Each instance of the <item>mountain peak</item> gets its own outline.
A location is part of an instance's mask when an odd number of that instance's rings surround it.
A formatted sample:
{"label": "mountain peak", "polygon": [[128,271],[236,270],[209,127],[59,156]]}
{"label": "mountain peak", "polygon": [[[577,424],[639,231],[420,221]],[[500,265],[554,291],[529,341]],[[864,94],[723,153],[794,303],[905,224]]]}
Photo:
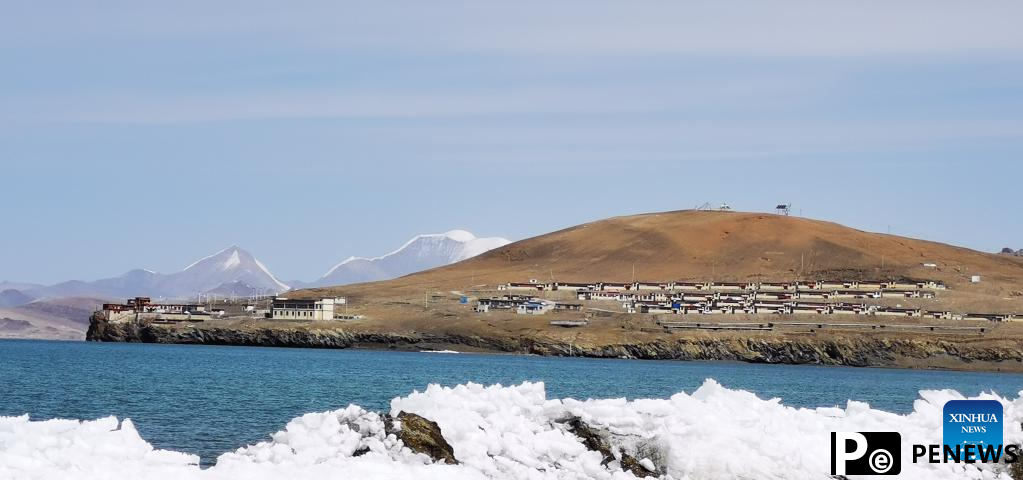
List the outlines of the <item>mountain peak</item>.
{"label": "mountain peak", "polygon": [[454,240],[461,242],[469,242],[478,238],[474,234],[468,231],[459,229],[455,229],[447,232],[442,235]]}
{"label": "mountain peak", "polygon": [[497,237],[481,238],[466,230],[456,229],[440,234],[424,234],[415,236],[396,250],[384,255],[370,258],[362,257],[349,257],[326,272],[316,284],[321,285],[335,285],[388,279],[464,260],[510,243],[507,239]]}
{"label": "mountain peak", "polygon": [[187,271],[201,264],[208,263],[220,263],[225,270],[241,264],[242,256],[252,258],[251,254],[236,245],[232,244],[224,249],[195,261],[182,270]]}
{"label": "mountain peak", "polygon": [[194,291],[201,292],[235,282],[242,282],[254,288],[277,292],[285,291],[289,289],[287,285],[277,279],[265,266],[249,252],[236,245],[231,245],[213,254],[202,258],[191,264],[179,273],[172,275]]}

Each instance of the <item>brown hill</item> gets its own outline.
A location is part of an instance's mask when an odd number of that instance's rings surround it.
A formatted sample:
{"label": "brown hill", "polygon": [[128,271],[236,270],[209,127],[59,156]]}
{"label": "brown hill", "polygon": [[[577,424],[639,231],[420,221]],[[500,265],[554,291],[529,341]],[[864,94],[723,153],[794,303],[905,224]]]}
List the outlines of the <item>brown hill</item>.
{"label": "brown hill", "polygon": [[[285,346],[392,348],[423,350],[491,351],[553,355],[671,359],[734,360],[773,363],[804,363],[1023,371],[1023,323],[866,315],[758,314],[631,314],[617,302],[582,300],[568,290],[536,292],[548,300],[582,304],[583,310],[559,310],[543,316],[520,315],[510,309],[476,313],[472,299],[501,295],[496,286],[508,282],[545,281],[590,281],[753,280],[914,278],[940,280],[950,287],[933,298],[889,298],[862,300],[885,306],[913,306],[937,311],[999,313],[1023,313],[1023,263],[1016,258],[895,236],[863,232],[827,222],[765,214],[685,211],[619,217],[582,225],[517,242],[466,261],[388,281],[290,292],[289,297],[346,296],[345,321],[284,321],[238,317],[192,324],[138,326],[95,318],[89,332],[92,340]],[[970,283],[970,275],[981,275],[981,283]]]}
{"label": "brown hill", "polygon": [[[954,289],[964,289],[1005,300],[1023,289],[1023,263],[1015,258],[899,236],[865,232],[829,222],[770,214],[689,210],[618,217],[584,224],[517,242],[466,261],[384,282],[304,291],[296,295],[321,295],[339,293],[368,293],[367,288],[378,293],[397,293],[404,291],[467,289],[477,285],[537,280],[578,281],[758,280],[783,281],[799,279],[868,279],[905,278],[941,280]],[[982,283],[970,284],[971,275],[981,275]]]}
{"label": "brown hill", "polygon": [[39,300],[15,307],[0,308],[0,318],[8,319],[0,324],[0,338],[30,338],[76,340],[84,339],[91,313],[100,307],[104,301],[100,299],[81,297],[60,298]]}

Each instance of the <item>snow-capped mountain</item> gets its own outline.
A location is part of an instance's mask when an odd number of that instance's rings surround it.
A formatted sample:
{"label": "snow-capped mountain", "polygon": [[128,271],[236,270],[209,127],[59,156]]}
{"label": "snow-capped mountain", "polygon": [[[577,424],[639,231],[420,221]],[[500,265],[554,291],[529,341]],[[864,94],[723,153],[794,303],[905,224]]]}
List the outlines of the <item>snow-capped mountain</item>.
{"label": "snow-capped mountain", "polygon": [[219,252],[201,259],[188,266],[182,271],[168,276],[160,282],[161,290],[176,296],[193,296],[228,284],[245,285],[254,290],[263,290],[267,293],[278,293],[288,290],[289,286],[279,281],[261,262],[248,252],[236,246],[231,246]]}
{"label": "snow-capped mountain", "polygon": [[[91,281],[72,280],[49,286],[4,282],[4,287],[22,287],[1,289],[0,304],[10,307],[26,304],[37,299],[54,299],[72,297],[100,298],[117,301],[136,296],[147,296],[160,300],[192,299],[201,294],[212,294],[226,296],[273,295],[289,290],[289,286],[281,281],[261,262],[248,252],[237,246],[232,246],[198,260],[176,273],[165,274],[143,269],[135,269],[118,276]],[[503,238],[479,238],[465,230],[455,230],[442,234],[418,235],[393,252],[375,258],[351,257],[337,264],[318,280],[309,283],[295,282],[296,288],[354,283],[389,279],[420,271],[461,261],[511,242]]]}
{"label": "snow-capped mountain", "polygon": [[497,237],[479,238],[466,230],[453,230],[442,234],[429,234],[416,236],[394,251],[385,255],[373,258],[351,257],[337,264],[312,285],[319,286],[338,285],[390,279],[416,272],[450,264],[473,257],[485,252],[509,244],[509,240]]}
{"label": "snow-capped mountain", "polygon": [[171,274],[162,274],[142,269],[136,269],[119,276],[92,281],[69,281],[50,286],[25,290],[23,294],[36,298],[53,298],[89,296],[112,299],[121,299],[137,296],[174,299],[195,298],[198,294],[218,290],[214,293],[230,290],[245,295],[253,293],[274,294],[289,290],[288,286],[278,280],[260,261],[246,251],[236,246],[231,246],[212,255],[200,259],[179,272]]}

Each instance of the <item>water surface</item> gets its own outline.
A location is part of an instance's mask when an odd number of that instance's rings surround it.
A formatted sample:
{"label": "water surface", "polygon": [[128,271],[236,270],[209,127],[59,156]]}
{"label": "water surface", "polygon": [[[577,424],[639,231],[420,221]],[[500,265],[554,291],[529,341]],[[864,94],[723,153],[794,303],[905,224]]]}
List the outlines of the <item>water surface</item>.
{"label": "water surface", "polygon": [[293,418],[309,412],[337,409],[354,403],[373,410],[388,410],[390,399],[433,384],[454,385],[467,382],[513,384],[528,380],[545,382],[549,398],[666,398],[680,391],[691,392],[712,377],[728,388],[749,390],[764,398],[778,397],[789,406],[844,406],[848,399],[866,401],[874,407],[901,413],[910,411],[919,390],[952,388],[970,396],[988,390],[1015,398],[1023,388],[1023,374],[926,371],[865,368],[769,365],[723,362],[693,362],[563,358],[477,354],[444,354],[357,350],[337,350],[0,340],[0,415],[30,414],[33,419],[64,418],[91,419],[111,415],[132,419],[143,437],[156,447],[199,454],[207,465],[219,454],[269,437]]}

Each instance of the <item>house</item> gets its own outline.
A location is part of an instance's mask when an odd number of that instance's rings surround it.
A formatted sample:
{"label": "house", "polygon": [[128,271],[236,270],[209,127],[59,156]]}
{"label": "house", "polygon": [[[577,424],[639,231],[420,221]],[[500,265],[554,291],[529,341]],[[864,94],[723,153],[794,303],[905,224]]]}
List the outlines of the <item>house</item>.
{"label": "house", "polygon": [[271,318],[275,320],[310,320],[314,321],[335,320],[335,305],[343,305],[345,300],[342,298],[324,298],[319,300],[311,299],[291,299],[283,297],[278,297],[273,300],[271,312]]}
{"label": "house", "polygon": [[529,290],[540,291],[544,290],[544,285],[536,283],[507,283],[505,290]]}
{"label": "house", "polygon": [[637,300],[658,301],[665,301],[669,300],[668,294],[663,292],[652,292],[654,293],[640,294],[635,294]]}
{"label": "house", "polygon": [[790,307],[792,313],[797,314],[826,314],[830,313],[830,307],[828,304],[818,303],[798,303],[791,306]]}
{"label": "house", "polygon": [[601,290],[608,291],[613,291],[630,290],[635,286],[631,283],[608,282],[599,284]]}
{"label": "house", "polygon": [[890,282],[888,288],[898,290],[915,290],[921,288],[920,283],[913,281],[894,281]]}
{"label": "house", "polygon": [[825,290],[831,291],[843,289],[850,289],[854,288],[854,282],[848,281],[843,282],[839,281],[822,281],[818,283],[820,289]]}
{"label": "house", "polygon": [[195,304],[154,304],[149,297],[136,297],[127,300],[124,304],[107,303],[102,305],[102,313],[106,319],[113,320],[152,321],[158,323],[171,323],[187,321],[200,322],[212,316],[206,310],[204,306]]}
{"label": "house", "polygon": [[923,315],[923,311],[919,309],[914,308],[894,307],[889,307],[886,309],[888,314],[895,315],[900,315],[910,317],[920,317]]}
{"label": "house", "polygon": [[636,306],[640,313],[657,314],[669,314],[674,313],[672,306],[654,303],[638,303]]}
{"label": "house", "polygon": [[587,299],[592,300],[608,300],[619,301],[623,299],[624,294],[618,291],[595,291],[591,292],[590,291]]}
{"label": "house", "polygon": [[[532,300],[532,297],[526,297],[511,295],[506,295],[502,298],[496,298],[478,299],[478,306],[483,306],[485,311],[503,309],[514,309],[523,304]],[[480,311],[478,307],[477,311]]]}
{"label": "house", "polygon": [[770,300],[758,300],[754,302],[753,307],[754,313],[791,313],[790,304],[789,302]]}
{"label": "house", "polygon": [[715,294],[710,292],[706,292],[704,293],[685,293],[678,298],[691,302],[696,301],[710,301],[716,298]]}
{"label": "house", "polygon": [[585,283],[563,282],[558,282],[554,284],[553,290],[558,290],[577,291],[586,290],[591,290],[596,288],[596,284],[592,283]]}
{"label": "house", "polygon": [[979,320],[998,321],[1002,321],[1006,319],[1008,315],[999,314],[981,313],[966,313],[961,316],[961,320]]}
{"label": "house", "polygon": [[703,290],[707,288],[707,284],[696,282],[674,282],[674,289],[679,290],[694,291],[699,290]]}
{"label": "house", "polygon": [[880,290],[888,287],[888,283],[881,281],[861,281],[857,283],[855,288],[861,290]]}
{"label": "house", "polygon": [[557,302],[559,303],[555,303],[554,308],[555,310],[576,311],[581,311],[583,307],[582,304],[570,303],[563,303]]}
{"label": "house", "polygon": [[748,286],[748,283],[740,282],[714,282],[709,284],[709,288],[713,290],[735,291],[736,290],[746,290]]}
{"label": "house", "polygon": [[847,314],[856,315],[864,313],[864,306],[860,304],[851,304],[839,303],[832,306],[831,311],[834,314]]}
{"label": "house", "polygon": [[635,287],[639,290],[667,290],[671,289],[671,284],[662,282],[637,282]]}
{"label": "house", "polygon": [[754,294],[754,299],[758,300],[763,299],[769,299],[782,300],[789,299],[793,298],[794,293],[790,293],[778,291],[761,291]]}
{"label": "house", "polygon": [[516,313],[520,314],[539,315],[545,314],[549,311],[553,310],[555,306],[555,303],[547,300],[532,300],[519,305],[516,309]]}
{"label": "house", "polygon": [[819,282],[811,281],[798,281],[800,282],[795,282],[794,286],[796,290],[816,290],[821,288],[821,284]]}

